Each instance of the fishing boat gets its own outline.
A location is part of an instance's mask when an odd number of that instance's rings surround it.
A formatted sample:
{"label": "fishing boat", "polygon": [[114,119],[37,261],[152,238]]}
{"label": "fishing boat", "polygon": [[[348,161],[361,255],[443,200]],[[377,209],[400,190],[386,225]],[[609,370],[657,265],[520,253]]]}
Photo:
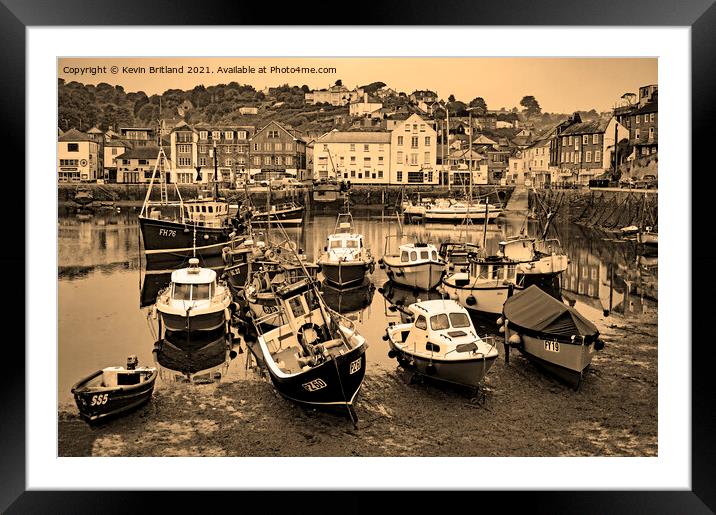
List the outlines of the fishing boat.
{"label": "fishing boat", "polygon": [[140,367],[136,356],[129,356],[126,367],[114,366],[101,369],[86,377],[74,385],[71,390],[80,414],[88,423],[125,413],[146,403],[151,399],[157,375],[157,369],[152,367]]}
{"label": "fishing boat", "polygon": [[314,202],[320,204],[333,203],[341,200],[348,186],[345,182],[339,182],[334,179],[322,179],[315,182],[313,186],[313,195],[312,197]]}
{"label": "fishing boat", "polygon": [[251,317],[251,324],[244,334],[244,339],[259,365],[269,373],[272,383],[280,395],[299,404],[311,407],[347,409],[347,413],[354,423],[357,419],[352,407],[365,375],[367,341],[357,331],[352,322],[327,308],[314,281],[304,278],[292,284],[288,284],[275,291],[284,324],[264,332],[261,318]]}
{"label": "fishing boat", "polygon": [[[175,200],[169,201],[167,182],[171,172],[168,158],[160,146],[148,189],[139,216],[139,224],[147,267],[156,268],[173,268],[180,265],[188,257],[197,256],[207,263],[212,257],[221,260],[222,250],[233,237],[243,231],[243,225],[229,213],[229,203],[218,195],[218,183],[214,182],[214,193],[205,192],[194,200],[183,200],[177,185],[174,182]],[[159,185],[161,201],[149,200],[155,183]]]}
{"label": "fishing boat", "polygon": [[454,241],[447,241],[441,243],[437,254],[447,262],[447,272],[453,272],[456,270],[461,271],[465,271],[469,265],[470,259],[479,256],[481,248],[478,244],[466,242]]}
{"label": "fishing boat", "polygon": [[423,202],[413,203],[409,201],[403,204],[403,213],[409,220],[416,219],[434,223],[459,223],[469,220],[474,222],[487,220],[491,221],[497,218],[502,211],[501,207],[493,204],[476,200],[437,199],[431,202]]}
{"label": "fishing boat", "polygon": [[397,253],[389,254],[387,250],[388,237],[386,240],[386,254],[378,262],[385,268],[388,278],[392,281],[400,285],[423,290],[432,290],[439,284],[445,269],[446,262],[438,255],[437,247],[429,243],[419,242],[400,245]]}
{"label": "fishing boat", "polygon": [[253,224],[280,223],[285,226],[297,226],[303,224],[304,207],[294,202],[288,202],[276,205],[271,205],[268,210],[254,212],[250,222]]}
{"label": "fishing boat", "polygon": [[334,232],[327,237],[327,244],[317,262],[326,280],[340,287],[345,287],[360,284],[364,280],[366,273],[373,273],[375,264],[369,249],[365,248],[363,235],[354,232],[352,225],[352,216],[349,212],[338,214]]}
{"label": "fishing boat", "polygon": [[525,288],[534,284],[559,299],[561,274],[566,270],[569,264],[568,256],[561,249],[560,241],[555,238],[539,241],[535,238],[522,234],[501,240],[498,245],[498,254],[504,257],[517,262],[517,273],[516,282]]}
{"label": "fishing boat", "polygon": [[429,300],[410,305],[408,309],[412,314],[412,321],[400,324],[392,324],[387,328],[385,338],[390,346],[389,357],[396,358],[401,366],[438,380],[476,390],[487,372],[499,355],[493,337],[479,338],[467,311],[453,300]]}
{"label": "fishing boat", "polygon": [[498,319],[498,324],[503,324],[506,345],[517,348],[530,359],[576,389],[579,385],[586,369],[590,364],[595,352],[604,348],[604,342],[599,339],[599,333],[596,327],[575,309],[566,305],[543,291],[533,284],[528,288],[514,295],[505,302],[503,310],[503,319]]}
{"label": "fishing boat", "polygon": [[645,229],[638,232],[637,235],[637,242],[642,245],[653,246],[658,246],[658,233],[650,227],[646,227]]}
{"label": "fishing boat", "polygon": [[510,291],[522,290],[522,286],[517,281],[517,261],[497,255],[471,259],[469,267],[465,273],[461,271],[446,275],[442,281],[442,291],[449,295],[450,299],[457,301],[460,305],[477,314],[500,314],[504,303]]}
{"label": "fishing boat", "polygon": [[[155,306],[165,330],[169,332],[184,332],[189,334],[219,329],[226,332],[230,318],[230,307],[232,300],[230,290],[223,284],[218,282],[216,271],[200,267],[198,258],[190,258],[188,267],[172,272],[170,285],[159,293]],[[187,348],[192,348],[201,343],[200,341],[192,342],[192,337],[187,337],[185,344]]]}

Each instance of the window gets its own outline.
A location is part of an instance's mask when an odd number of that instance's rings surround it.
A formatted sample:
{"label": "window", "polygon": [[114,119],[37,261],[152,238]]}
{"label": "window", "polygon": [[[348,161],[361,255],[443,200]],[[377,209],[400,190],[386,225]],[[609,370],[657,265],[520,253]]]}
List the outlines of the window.
{"label": "window", "polygon": [[350,144],[350,151],[353,152],[355,151],[355,144]]}
{"label": "window", "polygon": [[574,143],[574,150],[579,150],[579,139],[576,137],[575,136]]}
{"label": "window", "polygon": [[259,145],[258,143],[254,143],[253,148],[254,151],[259,151]]}
{"label": "window", "polygon": [[649,117],[649,121],[654,123],[655,115],[654,113],[650,113]]}
{"label": "window", "polygon": [[650,140],[654,138],[654,127],[650,127],[649,130],[649,138]]}
{"label": "window", "polygon": [[377,175],[378,179],[383,179],[383,172],[382,170],[378,170]]}
{"label": "window", "polygon": [[403,136],[398,136],[397,140],[397,144],[398,146],[402,146],[403,144]]}
{"label": "window", "polygon": [[427,328],[427,322],[424,316],[420,315],[415,322],[414,326],[419,329],[426,330]]}
{"label": "window", "polygon": [[358,172],[358,179],[362,179],[363,178],[363,174],[362,172]]}
{"label": "window", "polygon": [[637,129],[635,131],[635,139],[637,139],[637,141],[640,137],[640,131],[641,130]]}
{"label": "window", "polygon": [[589,137],[586,133],[584,136],[583,134],[582,143],[584,144],[588,144],[589,142]]}
{"label": "window", "polygon": [[470,327],[470,321],[468,315],[464,313],[454,312],[456,313],[450,313],[449,316],[452,327],[457,328],[461,328]]}
{"label": "window", "polygon": [[278,139],[279,137],[279,131],[277,130],[269,130],[267,134],[267,137],[271,139]]}
{"label": "window", "polygon": [[413,136],[411,139],[411,148],[418,148],[418,140],[419,138],[417,136]]}
{"label": "window", "polygon": [[401,171],[397,171],[396,174],[396,178],[397,182],[402,182],[403,180],[403,172]]}
{"label": "window", "polygon": [[233,131],[225,131],[224,134],[224,138],[227,140],[232,140],[234,139],[234,135]]}
{"label": "window", "polygon": [[287,151],[291,151],[292,149],[292,143],[285,143],[285,150]]}
{"label": "window", "polygon": [[199,157],[198,160],[198,165],[202,167],[207,165],[207,161],[206,157]]}
{"label": "window", "polygon": [[248,135],[247,131],[237,131],[237,139],[243,140],[247,139],[247,135]]}
{"label": "window", "polygon": [[399,164],[403,164],[403,153],[402,151],[398,151],[397,154],[397,163]]}
{"label": "window", "polygon": [[208,138],[208,131],[200,131],[199,134],[199,138],[202,140],[207,140]]}
{"label": "window", "polygon": [[282,165],[282,160],[281,156],[275,156],[275,164],[279,166]]}
{"label": "window", "polygon": [[424,140],[424,141],[425,146],[429,146],[431,145],[430,140],[432,139],[428,136],[426,136]]}
{"label": "window", "polygon": [[355,178],[356,177],[356,173],[355,170],[351,170],[350,175],[351,173],[351,178]]}
{"label": "window", "polygon": [[287,156],[286,155],[285,160],[286,165],[292,165],[293,163],[293,157],[291,156]]}
{"label": "window", "polygon": [[369,146],[368,144],[364,144],[363,147],[364,152],[368,152],[369,150]]}
{"label": "window", "polygon": [[271,156],[265,156],[264,159],[264,164],[267,165],[271,165]]}
{"label": "window", "polygon": [[599,142],[599,135],[597,134],[593,134],[592,139],[592,143],[594,144],[598,144]]}
{"label": "window", "polygon": [[413,261],[417,261],[417,252],[415,251],[411,251],[410,254],[410,260]]}
{"label": "window", "polygon": [[272,144],[270,143],[264,143],[264,150],[267,151],[271,151],[272,149]]}
{"label": "window", "polygon": [[585,158],[585,162],[591,162],[592,151],[586,151]]}
{"label": "window", "polygon": [[568,143],[567,144],[568,139],[567,137],[563,137],[563,145],[567,145]]}
{"label": "window", "polygon": [[410,164],[413,165],[417,165],[418,163],[418,154],[416,153],[412,153],[410,156]]}
{"label": "window", "polygon": [[67,146],[67,151],[70,152],[79,152],[79,147],[78,143],[68,143]]}
{"label": "window", "polygon": [[280,143],[276,143],[275,146],[275,151],[282,151],[282,144]]}
{"label": "window", "polygon": [[384,159],[384,156],[379,156],[378,158],[378,162],[381,163],[383,163]]}
{"label": "window", "polygon": [[572,136],[569,136],[569,140],[568,144],[571,145],[572,145]]}
{"label": "window", "polygon": [[438,330],[444,330],[450,328],[450,323],[448,318],[448,314],[441,314],[435,315],[430,318],[431,329],[435,331]]}
{"label": "window", "polygon": [[428,163],[430,163],[430,152],[425,152],[424,155],[424,160],[423,162],[427,164]]}
{"label": "window", "polygon": [[350,156],[350,160],[351,164],[355,164],[356,160],[356,157],[354,156]]}
{"label": "window", "polygon": [[429,251],[425,250],[420,252],[420,258],[424,260],[428,260],[429,258]]}
{"label": "window", "polygon": [[193,141],[192,140],[192,136],[191,132],[178,132],[177,135],[177,142],[181,142],[185,143]]}
{"label": "window", "polygon": [[225,161],[225,166],[233,166],[233,159],[231,158],[226,158]]}
{"label": "window", "polygon": [[253,164],[256,166],[260,166],[261,162],[260,158],[259,156],[255,156],[253,159]]}
{"label": "window", "polygon": [[219,140],[221,137],[221,132],[219,131],[212,131],[212,139],[215,140]]}
{"label": "window", "polygon": [[649,120],[649,116],[648,114],[644,114],[644,123],[647,123]]}
{"label": "window", "polygon": [[305,311],[303,305],[300,300],[300,296],[296,296],[289,300],[289,305],[291,308],[294,318],[300,317],[304,315]]}
{"label": "window", "polygon": [[182,167],[187,167],[191,166],[191,158],[185,157],[181,157],[177,159],[177,161],[178,165]]}
{"label": "window", "polygon": [[636,119],[636,124],[638,125],[640,122],[640,118],[637,114]]}
{"label": "window", "polygon": [[181,144],[179,145],[177,145],[177,152],[182,153],[191,153],[191,145]]}
{"label": "window", "polygon": [[423,173],[422,171],[409,171],[408,174],[408,183],[422,183],[424,178]]}
{"label": "window", "polygon": [[595,151],[594,156],[594,161],[597,162],[601,161],[601,151]]}

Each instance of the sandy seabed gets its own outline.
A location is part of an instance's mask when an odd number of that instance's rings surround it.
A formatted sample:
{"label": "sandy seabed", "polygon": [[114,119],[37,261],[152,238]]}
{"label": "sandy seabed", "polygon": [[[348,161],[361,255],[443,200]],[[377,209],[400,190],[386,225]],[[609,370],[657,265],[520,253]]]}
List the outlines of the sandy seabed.
{"label": "sandy seabed", "polygon": [[64,403],[58,411],[59,456],[521,456],[656,456],[658,452],[657,329],[656,314],[645,316],[638,322],[620,320],[618,324],[598,327],[606,344],[595,356],[577,392],[550,377],[514,350],[507,366],[502,354],[485,379],[485,402],[478,402],[459,392],[438,385],[412,381],[412,374],[398,367],[370,364],[355,406],[359,421],[357,429],[344,417],[300,407],[278,396],[269,381],[250,371],[236,380],[206,385],[178,384],[158,384],[150,404],[126,416],[92,427],[81,420],[74,404]]}

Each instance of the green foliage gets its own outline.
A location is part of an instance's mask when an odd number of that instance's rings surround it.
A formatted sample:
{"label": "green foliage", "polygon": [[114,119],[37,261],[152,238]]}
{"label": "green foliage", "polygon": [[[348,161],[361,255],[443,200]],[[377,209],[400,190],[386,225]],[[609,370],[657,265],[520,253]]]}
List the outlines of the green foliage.
{"label": "green foliage", "polygon": [[541,108],[538,102],[534,96],[530,95],[528,96],[524,96],[520,102],[520,104],[524,109],[525,114],[528,116],[533,116],[541,114]]}

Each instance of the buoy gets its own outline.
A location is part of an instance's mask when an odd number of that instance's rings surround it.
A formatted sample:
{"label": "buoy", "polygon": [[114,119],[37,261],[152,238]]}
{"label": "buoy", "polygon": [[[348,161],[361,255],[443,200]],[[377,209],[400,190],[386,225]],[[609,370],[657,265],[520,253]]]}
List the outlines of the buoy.
{"label": "buoy", "polygon": [[508,342],[510,345],[515,346],[519,345],[521,342],[521,338],[519,334],[515,333],[516,334],[513,334],[509,337]]}
{"label": "buoy", "polygon": [[396,351],[395,351],[391,349],[388,353],[389,358],[395,358],[397,355]]}
{"label": "buoy", "polygon": [[499,317],[496,322],[497,325],[502,325],[504,321],[502,317]]}
{"label": "buoy", "polygon": [[466,304],[472,306],[476,304],[476,298],[472,295],[471,295],[466,298]]}
{"label": "buoy", "polygon": [[501,334],[505,332],[505,328],[502,324],[498,329],[499,333],[501,333]]}
{"label": "buoy", "polygon": [[237,356],[237,352],[233,350],[232,349],[229,353],[229,356],[232,360],[236,358]]}
{"label": "buoy", "polygon": [[382,336],[382,340],[385,341],[389,340],[388,339],[388,335],[386,334],[385,334]]}
{"label": "buoy", "polygon": [[208,234],[204,234],[204,239],[207,240],[209,239],[209,235]]}
{"label": "buoy", "polygon": [[381,263],[379,266],[380,269],[385,270],[385,265]]}
{"label": "buoy", "polygon": [[594,349],[598,351],[603,349],[605,345],[605,344],[603,340],[597,339],[594,344]]}

